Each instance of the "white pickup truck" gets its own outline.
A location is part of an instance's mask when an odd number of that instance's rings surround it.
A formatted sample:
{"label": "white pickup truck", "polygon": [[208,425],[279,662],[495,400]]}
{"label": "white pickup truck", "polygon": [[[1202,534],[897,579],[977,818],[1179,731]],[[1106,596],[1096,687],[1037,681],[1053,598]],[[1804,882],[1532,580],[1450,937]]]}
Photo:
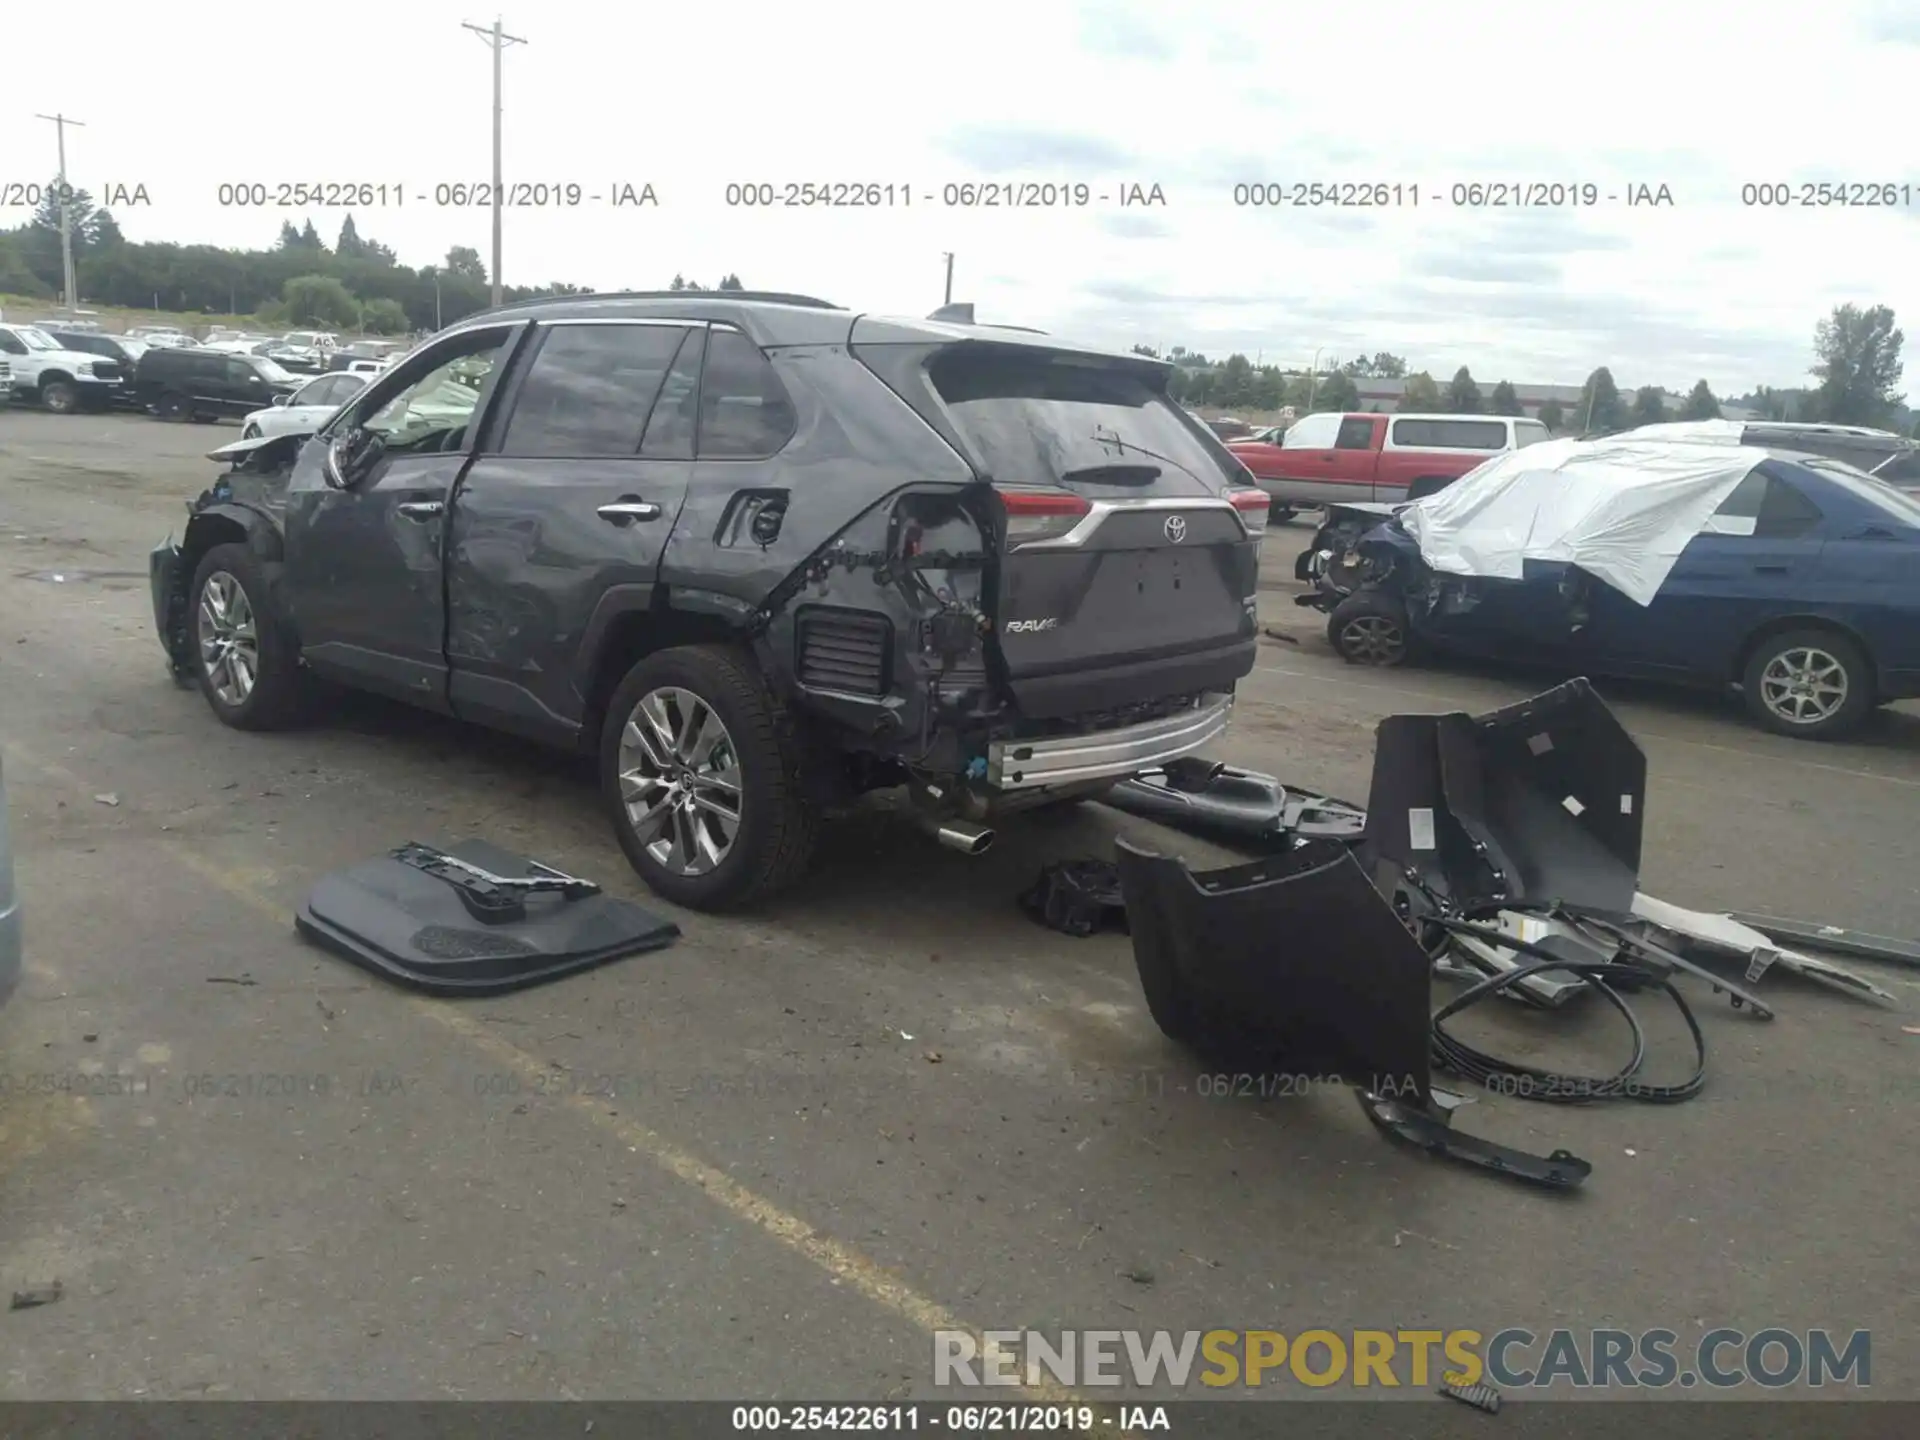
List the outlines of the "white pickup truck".
{"label": "white pickup truck", "polygon": [[55,413],[69,413],[84,407],[105,408],[115,392],[130,379],[120,362],[84,352],[67,350],[39,327],[17,323],[0,323],[0,358],[11,370],[10,387],[13,400],[32,400]]}

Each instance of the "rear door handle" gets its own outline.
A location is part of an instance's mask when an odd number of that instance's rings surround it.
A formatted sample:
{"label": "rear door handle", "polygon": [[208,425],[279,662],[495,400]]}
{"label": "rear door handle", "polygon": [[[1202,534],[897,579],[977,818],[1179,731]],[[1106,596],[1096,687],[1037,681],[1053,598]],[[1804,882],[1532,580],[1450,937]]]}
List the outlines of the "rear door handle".
{"label": "rear door handle", "polygon": [[621,501],[598,507],[596,514],[614,524],[626,524],[635,521],[647,521],[660,518],[663,509],[657,504],[641,501]]}
{"label": "rear door handle", "polygon": [[396,506],[398,513],[410,519],[422,520],[439,516],[445,511],[444,503],[439,501],[418,501],[414,502],[403,502]]}

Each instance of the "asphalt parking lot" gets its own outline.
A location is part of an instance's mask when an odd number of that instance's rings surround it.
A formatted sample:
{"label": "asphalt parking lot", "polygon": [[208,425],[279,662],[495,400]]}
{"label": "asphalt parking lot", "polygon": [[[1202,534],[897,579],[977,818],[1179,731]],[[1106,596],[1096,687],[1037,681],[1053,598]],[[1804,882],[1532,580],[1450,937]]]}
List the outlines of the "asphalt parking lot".
{"label": "asphalt parking lot", "polygon": [[[0,1393],[13,1398],[897,1398],[926,1393],[935,1328],[1533,1327],[1832,1328],[1875,1332],[1875,1394],[1920,1397],[1900,1355],[1914,1327],[1912,1106],[1920,1090],[1920,975],[1863,967],[1909,1002],[1895,1013],[1769,976],[1780,1018],[1764,1025],[1693,988],[1713,1066],[1707,1093],[1686,1106],[1567,1109],[1487,1098],[1461,1124],[1540,1153],[1564,1145],[1595,1163],[1584,1193],[1543,1197],[1388,1145],[1346,1094],[1222,1099],[1145,1015],[1125,938],[1065,939],[1025,919],[1014,900],[1046,859],[1102,853],[1125,818],[1099,808],[1010,829],[977,861],[939,850],[881,808],[839,826],[804,892],[753,919],[684,915],[677,946],[511,998],[463,1004],[408,999],[300,942],[290,913],[316,876],[408,840],[486,836],[645,900],[601,819],[587,767],[377,701],[344,700],[316,727],[276,737],[233,733],[166,677],[151,621],[144,560],[215,471],[202,455],[237,429],[14,411],[0,414],[0,730],[28,931],[29,975],[0,1026],[0,1289],[62,1285],[58,1303],[0,1315]],[[1717,700],[1602,685],[1650,757],[1645,888],[1689,907],[1766,910],[1889,934],[1920,934],[1920,711],[1898,706],[1857,743],[1817,746],[1762,734]],[[1265,609],[1295,640],[1266,642],[1220,756],[1308,787],[1365,800],[1374,722],[1401,710],[1485,709],[1542,688],[1547,679],[1456,670],[1383,673],[1345,667],[1289,596],[1304,522],[1271,535]],[[1491,1016],[1507,1049],[1600,1066],[1621,1040],[1598,1012],[1582,1022]]]}

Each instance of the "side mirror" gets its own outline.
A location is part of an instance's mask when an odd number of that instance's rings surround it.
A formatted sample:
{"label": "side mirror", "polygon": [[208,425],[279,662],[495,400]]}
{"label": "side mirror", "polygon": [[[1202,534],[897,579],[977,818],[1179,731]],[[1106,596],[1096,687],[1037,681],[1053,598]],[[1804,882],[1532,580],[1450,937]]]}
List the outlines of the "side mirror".
{"label": "side mirror", "polygon": [[275,395],[271,402],[272,406],[276,407],[286,407],[290,402],[292,397],[290,393],[282,392]]}
{"label": "side mirror", "polygon": [[385,443],[379,435],[365,430],[350,430],[329,440],[324,462],[325,479],[331,488],[342,490],[351,489],[371,471],[384,453]]}

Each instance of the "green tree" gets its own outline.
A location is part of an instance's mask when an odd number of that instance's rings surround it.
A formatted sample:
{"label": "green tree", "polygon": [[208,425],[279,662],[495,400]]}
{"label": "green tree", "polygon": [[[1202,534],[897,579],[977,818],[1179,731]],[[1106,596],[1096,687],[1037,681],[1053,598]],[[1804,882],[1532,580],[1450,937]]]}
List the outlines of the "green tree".
{"label": "green tree", "polygon": [[1491,414],[1513,417],[1523,416],[1524,411],[1516,391],[1510,382],[1503,380],[1496,384],[1492,392],[1490,402]]}
{"label": "green tree", "polygon": [[1699,421],[1721,418],[1720,405],[1706,380],[1702,378],[1695,383],[1678,415],[1678,419],[1685,421]]}
{"label": "green tree", "polygon": [[290,250],[299,248],[301,243],[301,236],[299,231],[290,220],[284,220],[280,229],[277,245],[279,249]]}
{"label": "green tree", "polygon": [[1467,366],[1462,366],[1456,373],[1449,385],[1445,401],[1446,409],[1452,413],[1471,414],[1481,413],[1483,406],[1482,395]]}
{"label": "green tree", "polygon": [[1575,421],[1581,428],[1581,433],[1604,434],[1619,430],[1626,425],[1626,407],[1609,369],[1603,365],[1592,372],[1583,386]]}
{"label": "green tree", "polygon": [[1662,390],[1655,386],[1643,386],[1636,390],[1630,414],[1631,424],[1640,425],[1663,423],[1668,419]]}
{"label": "green tree", "polygon": [[30,228],[44,231],[57,238],[61,228],[61,197],[64,188],[69,228],[76,251],[84,250],[93,242],[96,209],[89,191],[65,185],[56,177],[44,188],[40,201],[28,223]]}
{"label": "green tree", "polygon": [[1443,399],[1437,383],[1428,372],[1422,371],[1406,377],[1406,384],[1397,410],[1404,413],[1437,413],[1443,409]]}
{"label": "green tree", "polygon": [[1540,407],[1537,417],[1551,434],[1556,433],[1562,428],[1565,422],[1564,408],[1557,399],[1549,399]]}
{"label": "green tree", "polygon": [[313,222],[309,217],[301,231],[300,240],[302,248],[315,253],[327,253],[327,248],[324,241],[318,233]]}
{"label": "green tree", "polygon": [[114,217],[104,208],[93,213],[92,223],[91,248],[97,251],[110,249],[125,244],[125,237]]}
{"label": "green tree", "polygon": [[1407,371],[1405,359],[1387,352],[1377,352],[1370,361],[1370,373],[1373,377],[1396,379],[1406,377]]}
{"label": "green tree", "polygon": [[1161,358],[1155,349],[1151,346],[1143,344],[1136,344],[1131,347],[1131,353],[1143,357],[1157,360]]}
{"label": "green tree", "polygon": [[1358,408],[1360,398],[1358,388],[1353,378],[1343,371],[1320,377],[1314,398],[1314,408],[1320,411],[1352,411]]}
{"label": "green tree", "polygon": [[366,302],[359,322],[365,330],[371,333],[385,335],[405,333],[410,327],[406,311],[397,301],[383,297]]}
{"label": "green tree", "polygon": [[343,220],[335,246],[335,253],[343,259],[359,258],[365,254],[365,245],[360,236],[352,216],[348,214]]}
{"label": "green tree", "polygon": [[744,286],[737,274],[729,273],[719,282],[717,289],[721,291],[744,291]]}
{"label": "green tree", "polygon": [[332,276],[315,274],[294,277],[285,283],[280,301],[290,322],[297,325],[345,328],[357,326],[360,316],[360,304],[341,282]]}
{"label": "green tree", "polygon": [[1895,327],[1894,311],[1883,304],[1867,308],[1845,303],[1818,324],[1815,340],[1816,362],[1811,372],[1819,382],[1812,395],[1814,418],[1823,422],[1882,427],[1888,423],[1905,398],[1897,390],[1903,372],[1902,351],[1903,333]]}
{"label": "green tree", "polygon": [[488,280],[486,267],[474,247],[456,246],[449,249],[444,262],[445,272],[455,276],[470,279],[484,285]]}

